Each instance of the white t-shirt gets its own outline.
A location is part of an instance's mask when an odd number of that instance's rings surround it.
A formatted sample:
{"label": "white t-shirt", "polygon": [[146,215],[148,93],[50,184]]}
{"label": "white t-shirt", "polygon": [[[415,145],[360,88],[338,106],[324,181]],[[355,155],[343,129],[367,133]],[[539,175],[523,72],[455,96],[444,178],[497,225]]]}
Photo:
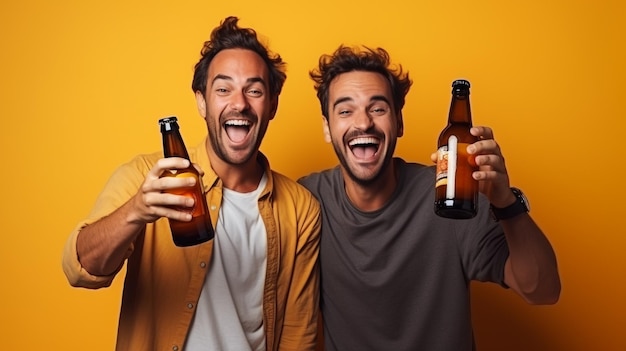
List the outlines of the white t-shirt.
{"label": "white t-shirt", "polygon": [[191,351],[210,350],[265,351],[265,335],[263,323],[263,294],[266,271],[267,244],[265,227],[258,208],[258,197],[268,181],[265,173],[256,190],[249,193],[240,193],[224,188],[222,204],[216,226],[212,259],[198,303],[196,313],[187,340],[185,350]]}

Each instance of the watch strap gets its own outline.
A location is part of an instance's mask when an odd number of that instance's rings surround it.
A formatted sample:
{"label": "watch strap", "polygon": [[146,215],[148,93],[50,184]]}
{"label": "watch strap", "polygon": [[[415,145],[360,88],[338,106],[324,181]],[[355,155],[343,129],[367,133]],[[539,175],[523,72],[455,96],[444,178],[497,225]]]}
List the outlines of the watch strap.
{"label": "watch strap", "polygon": [[516,200],[515,202],[508,206],[503,208],[499,208],[492,205],[490,205],[490,208],[492,216],[496,221],[509,219],[524,213],[530,212],[529,211],[528,201],[522,192],[517,188],[512,187],[511,190],[515,196]]}

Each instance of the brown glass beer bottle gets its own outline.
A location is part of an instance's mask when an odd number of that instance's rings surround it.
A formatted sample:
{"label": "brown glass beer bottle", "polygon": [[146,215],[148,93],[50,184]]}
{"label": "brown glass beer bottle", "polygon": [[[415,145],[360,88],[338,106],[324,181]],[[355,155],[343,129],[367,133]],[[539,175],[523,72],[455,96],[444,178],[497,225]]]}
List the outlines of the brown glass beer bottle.
{"label": "brown glass beer bottle", "polygon": [[[183,188],[168,190],[169,193],[191,197],[195,200],[193,208],[182,207],[177,209],[191,214],[193,219],[189,222],[168,219],[175,245],[182,247],[195,245],[208,241],[214,237],[214,232],[203,189],[201,178],[198,172],[190,162],[189,168],[181,169],[176,169],[165,171],[161,177],[192,177],[196,179],[195,186]],[[179,129],[177,118],[172,116],[165,118],[159,120],[160,129],[162,136],[163,143],[164,157],[178,157],[190,159],[181,135]]]}
{"label": "brown glass beer bottle", "polygon": [[467,154],[466,147],[479,139],[469,133],[472,123],[469,95],[470,83],[466,80],[455,80],[452,84],[452,96],[447,125],[442,131],[438,140],[438,149],[435,190],[436,196],[434,208],[437,215],[448,218],[461,219],[473,218],[476,214],[478,198],[478,182],[472,178],[472,173],[478,169],[474,161],[474,157]]}

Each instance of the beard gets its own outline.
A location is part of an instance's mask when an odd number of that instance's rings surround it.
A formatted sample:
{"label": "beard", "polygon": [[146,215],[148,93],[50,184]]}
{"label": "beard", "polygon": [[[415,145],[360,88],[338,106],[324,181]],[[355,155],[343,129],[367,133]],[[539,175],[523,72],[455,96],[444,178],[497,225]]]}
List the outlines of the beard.
{"label": "beard", "polygon": [[[396,144],[395,139],[390,143],[382,163],[374,172],[366,176],[357,174],[357,172],[351,168],[344,153],[344,146],[347,143],[337,143],[335,139],[332,139],[332,145],[342,167],[352,181],[361,186],[369,186],[375,184],[383,178],[385,174],[385,170],[391,165]],[[386,140],[383,136],[380,140]],[[381,135],[381,133],[375,133]]]}
{"label": "beard", "polygon": [[[242,113],[238,112],[231,112],[221,115],[219,119],[219,125],[215,122],[216,118],[207,118],[207,124],[209,132],[209,141],[214,152],[221,160],[228,164],[235,166],[245,164],[251,160],[256,154],[267,129],[267,123],[264,124],[260,122],[259,118],[251,111],[246,111]],[[224,121],[232,117],[242,117],[254,121],[254,125],[258,125],[260,123],[260,129],[249,145],[246,146],[247,149],[243,156],[233,157],[227,148],[223,139],[222,128],[233,128],[231,127],[224,127]]]}

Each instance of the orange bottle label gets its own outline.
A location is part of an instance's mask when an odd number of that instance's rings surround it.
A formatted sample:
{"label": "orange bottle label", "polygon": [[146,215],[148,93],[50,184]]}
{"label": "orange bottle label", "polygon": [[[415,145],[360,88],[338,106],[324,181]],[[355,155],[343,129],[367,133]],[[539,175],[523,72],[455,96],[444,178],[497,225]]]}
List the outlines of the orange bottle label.
{"label": "orange bottle label", "polygon": [[437,153],[436,176],[436,181],[435,188],[443,185],[447,185],[448,171],[448,149],[447,145],[438,149]]}

